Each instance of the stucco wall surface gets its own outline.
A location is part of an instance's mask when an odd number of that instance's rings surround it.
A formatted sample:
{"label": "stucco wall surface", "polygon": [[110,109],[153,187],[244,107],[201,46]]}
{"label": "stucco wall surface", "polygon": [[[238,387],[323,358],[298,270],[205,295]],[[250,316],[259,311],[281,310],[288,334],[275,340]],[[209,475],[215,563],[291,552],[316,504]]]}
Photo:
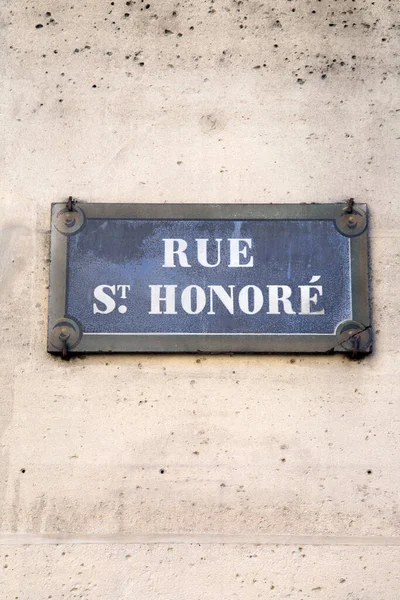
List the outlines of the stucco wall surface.
{"label": "stucco wall surface", "polygon": [[[277,0],[270,2],[244,0],[57,1],[16,2],[1,3],[1,79],[0,345],[0,481],[1,557],[0,598],[7,600],[83,599],[88,600],[307,599],[396,600],[400,597],[399,440],[399,323],[400,283],[399,132],[400,5],[392,0]],[[177,202],[236,203],[337,202],[352,197],[369,205],[374,354],[359,362],[340,356],[83,356],[67,363],[46,353],[50,204],[71,196],[91,202]]]}

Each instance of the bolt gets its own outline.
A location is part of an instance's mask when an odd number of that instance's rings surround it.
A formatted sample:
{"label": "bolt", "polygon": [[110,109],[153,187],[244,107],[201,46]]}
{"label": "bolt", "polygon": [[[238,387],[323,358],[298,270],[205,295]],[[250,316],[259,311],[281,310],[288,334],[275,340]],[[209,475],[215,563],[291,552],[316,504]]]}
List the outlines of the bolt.
{"label": "bolt", "polygon": [[59,335],[59,338],[61,341],[66,340],[70,337],[70,335],[66,330],[62,330]]}
{"label": "bolt", "polygon": [[347,204],[345,210],[346,213],[351,213],[353,212],[354,200],[353,198],[349,198],[347,202]]}
{"label": "bolt", "polygon": [[66,227],[70,228],[74,226],[76,222],[76,220],[74,216],[70,215],[65,218],[65,223]]}
{"label": "bolt", "polygon": [[347,221],[347,227],[351,229],[356,228],[358,224],[356,218],[352,216],[350,216]]}

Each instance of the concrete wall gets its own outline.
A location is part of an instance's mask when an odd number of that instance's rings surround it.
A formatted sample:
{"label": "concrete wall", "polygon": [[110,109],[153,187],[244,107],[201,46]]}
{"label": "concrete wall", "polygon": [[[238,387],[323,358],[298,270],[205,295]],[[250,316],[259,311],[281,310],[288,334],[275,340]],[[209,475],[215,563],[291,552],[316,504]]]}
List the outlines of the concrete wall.
{"label": "concrete wall", "polygon": [[[204,600],[263,599],[396,600],[400,597],[399,444],[399,203],[397,196],[399,185],[399,4],[393,0],[285,1],[215,0],[49,1],[24,2],[18,0],[1,4],[2,163],[0,254],[1,367],[0,598],[7,600],[83,599],[98,600]],[[371,251],[375,353],[361,362],[351,362],[344,356],[89,356],[66,363],[46,353],[46,334],[50,204],[71,194],[89,202],[333,202],[351,197],[369,204],[371,212]]]}

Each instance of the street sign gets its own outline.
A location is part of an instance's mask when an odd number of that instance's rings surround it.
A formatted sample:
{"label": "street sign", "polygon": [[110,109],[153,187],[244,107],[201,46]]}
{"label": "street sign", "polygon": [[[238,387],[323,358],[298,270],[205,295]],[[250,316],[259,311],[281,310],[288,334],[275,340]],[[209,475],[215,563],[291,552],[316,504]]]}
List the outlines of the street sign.
{"label": "street sign", "polygon": [[356,355],[371,352],[371,337],[368,300],[367,213],[365,205],[349,204],[225,205],[95,204],[70,201],[52,206],[48,351],[65,355],[89,352],[200,352],[220,353],[241,352],[350,352]]}

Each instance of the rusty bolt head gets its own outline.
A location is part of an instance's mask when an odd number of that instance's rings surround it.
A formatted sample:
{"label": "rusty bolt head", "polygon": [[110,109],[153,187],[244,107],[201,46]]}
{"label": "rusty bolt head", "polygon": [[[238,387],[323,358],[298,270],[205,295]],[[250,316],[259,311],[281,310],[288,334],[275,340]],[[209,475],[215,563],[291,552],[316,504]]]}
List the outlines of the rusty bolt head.
{"label": "rusty bolt head", "polygon": [[351,216],[350,216],[347,221],[347,227],[351,229],[356,228],[357,226],[357,221],[355,217]]}
{"label": "rusty bolt head", "polygon": [[371,351],[371,346],[372,336],[370,327],[356,321],[347,320],[339,324],[336,330],[339,344],[345,351],[353,353],[353,357],[360,354],[365,354]]}
{"label": "rusty bolt head", "polygon": [[53,220],[55,228],[62,234],[68,236],[73,235],[82,229],[85,225],[85,216],[81,208],[80,208],[75,205],[69,210],[65,206],[60,209],[56,211],[54,215],[54,220]]}
{"label": "rusty bolt head", "polygon": [[69,228],[74,226],[76,222],[76,221],[75,217],[71,214],[72,215],[68,215],[65,219],[65,225]]}
{"label": "rusty bolt head", "polygon": [[344,209],[336,219],[336,227],[341,234],[347,237],[355,237],[361,235],[367,227],[367,219],[365,211],[355,204],[351,211]]}

